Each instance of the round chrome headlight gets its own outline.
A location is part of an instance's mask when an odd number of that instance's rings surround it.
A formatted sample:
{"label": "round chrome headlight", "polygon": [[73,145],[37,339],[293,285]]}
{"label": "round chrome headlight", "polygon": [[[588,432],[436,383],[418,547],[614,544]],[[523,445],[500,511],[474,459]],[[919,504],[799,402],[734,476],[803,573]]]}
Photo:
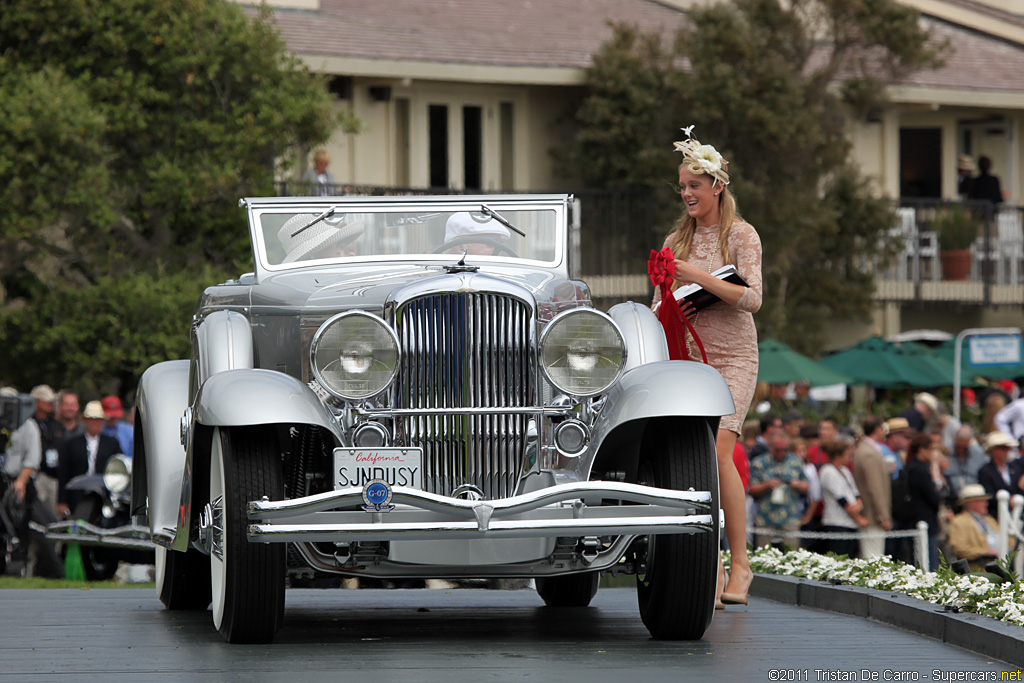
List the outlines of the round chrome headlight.
{"label": "round chrome headlight", "polygon": [[541,339],[542,367],[547,377],[558,390],[575,397],[587,397],[600,394],[615,382],[621,372],[626,359],[625,345],[621,334],[614,322],[605,314],[592,309],[576,309],[557,315],[544,332]]}
{"label": "round chrome headlight", "polygon": [[353,400],[368,398],[379,394],[389,386],[397,374],[399,357],[398,338],[394,331],[378,317],[361,311],[353,311],[336,315],[325,322],[313,337],[310,353],[312,371],[317,381],[332,394],[342,399]]}
{"label": "round chrome headlight", "polygon": [[120,493],[128,489],[131,483],[131,460],[122,454],[118,454],[111,457],[107,462],[103,475],[104,486],[112,493]]}

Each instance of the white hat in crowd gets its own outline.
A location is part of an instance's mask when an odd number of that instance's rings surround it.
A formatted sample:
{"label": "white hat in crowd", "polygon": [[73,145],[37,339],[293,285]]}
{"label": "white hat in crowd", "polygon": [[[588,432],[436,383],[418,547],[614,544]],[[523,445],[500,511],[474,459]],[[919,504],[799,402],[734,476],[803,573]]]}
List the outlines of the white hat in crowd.
{"label": "white hat in crowd", "polygon": [[93,400],[87,403],[83,412],[83,419],[105,419],[106,416],[100,401]]}
{"label": "white hat in crowd", "polygon": [[988,434],[985,439],[985,451],[988,452],[997,447],[1004,447],[1013,448],[1017,446],[1017,443],[1014,439],[1004,432],[997,430]]}
{"label": "white hat in crowd", "polygon": [[958,502],[961,504],[973,500],[986,500],[991,499],[991,495],[988,494],[983,485],[979,484],[967,484],[962,489],[959,495]]}
{"label": "white hat in crowd", "polygon": [[56,395],[50,386],[44,384],[35,386],[30,392],[30,396],[38,401],[52,403],[56,400]]}
{"label": "white hat in crowd", "polygon": [[914,395],[914,400],[925,405],[933,412],[937,412],[939,408],[939,400],[933,395],[926,392],[922,392]]}

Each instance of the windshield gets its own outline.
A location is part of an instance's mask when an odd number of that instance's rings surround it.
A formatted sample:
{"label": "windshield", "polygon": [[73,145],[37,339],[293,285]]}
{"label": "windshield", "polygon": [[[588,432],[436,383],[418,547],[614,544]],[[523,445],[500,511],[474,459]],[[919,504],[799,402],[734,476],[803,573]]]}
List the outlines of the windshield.
{"label": "windshield", "polygon": [[266,264],[272,268],[306,263],[354,260],[377,260],[381,258],[450,260],[461,257],[464,250],[468,259],[477,261],[519,259],[545,264],[559,262],[562,234],[558,229],[559,212],[550,207],[524,209],[491,206],[479,204],[457,210],[439,210],[435,208],[411,211],[377,207],[353,207],[325,202],[301,206],[260,208],[252,213],[258,229],[259,248]]}

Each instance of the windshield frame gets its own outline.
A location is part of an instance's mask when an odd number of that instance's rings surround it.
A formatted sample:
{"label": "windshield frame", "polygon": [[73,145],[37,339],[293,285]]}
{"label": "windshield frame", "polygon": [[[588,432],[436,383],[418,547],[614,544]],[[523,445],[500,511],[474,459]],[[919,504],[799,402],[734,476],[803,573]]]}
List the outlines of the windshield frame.
{"label": "windshield frame", "polygon": [[520,211],[553,211],[555,220],[551,260],[543,260],[512,257],[508,255],[467,256],[467,262],[480,266],[508,264],[562,271],[567,267],[569,205],[574,201],[570,195],[493,195],[471,196],[466,195],[379,197],[301,197],[243,198],[239,205],[246,208],[256,276],[260,279],[276,273],[309,268],[338,267],[386,262],[393,263],[446,265],[459,260],[462,253],[427,253],[383,255],[379,254],[278,263],[271,259],[262,221],[265,214],[286,212],[311,214],[319,216],[334,207],[337,215],[355,212],[363,213],[412,212],[437,213],[467,211],[479,213],[483,204],[503,215]]}

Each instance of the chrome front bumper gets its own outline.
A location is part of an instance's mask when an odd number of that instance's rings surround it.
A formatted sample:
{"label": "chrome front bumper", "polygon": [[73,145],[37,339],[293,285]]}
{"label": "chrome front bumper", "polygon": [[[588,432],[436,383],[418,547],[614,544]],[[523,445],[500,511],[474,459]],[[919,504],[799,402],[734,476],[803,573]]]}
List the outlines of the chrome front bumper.
{"label": "chrome front bumper", "polygon": [[[363,505],[362,487],[353,487],[291,500],[249,502],[247,536],[250,542],[327,542],[456,539],[482,539],[699,533],[713,531],[710,491],[677,491],[623,483],[597,481],[563,484],[507,498],[492,500],[464,500],[403,487],[394,487],[391,503],[397,507],[389,512],[337,511],[338,507],[354,507]],[[601,505],[602,500],[621,501],[625,504]],[[695,507],[701,512],[686,515]]]}
{"label": "chrome front bumper", "polygon": [[42,532],[49,541],[72,542],[82,545],[123,548],[142,550],[154,550],[156,546],[152,540],[148,528],[134,524],[126,525],[113,528],[101,528],[80,520],[58,521],[45,527],[32,523],[36,530]]}

